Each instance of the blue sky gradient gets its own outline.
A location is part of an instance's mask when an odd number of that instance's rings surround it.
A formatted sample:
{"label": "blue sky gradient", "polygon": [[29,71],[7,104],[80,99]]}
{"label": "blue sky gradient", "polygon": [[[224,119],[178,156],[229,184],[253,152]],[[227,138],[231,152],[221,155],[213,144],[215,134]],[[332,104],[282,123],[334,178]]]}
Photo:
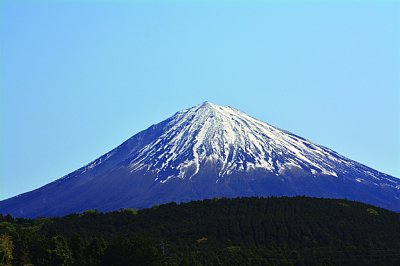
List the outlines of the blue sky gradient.
{"label": "blue sky gradient", "polygon": [[266,1],[209,1],[205,2],[161,1],[102,1],[62,1],[55,3],[40,1],[0,1],[0,91],[1,109],[0,200],[37,188],[86,164],[115,147],[134,134],[165,119],[181,109],[193,106],[207,100],[222,105],[230,105],[254,117],[328,147],[350,158],[383,172],[400,177],[400,6],[398,1],[330,1],[326,2],[310,1]]}

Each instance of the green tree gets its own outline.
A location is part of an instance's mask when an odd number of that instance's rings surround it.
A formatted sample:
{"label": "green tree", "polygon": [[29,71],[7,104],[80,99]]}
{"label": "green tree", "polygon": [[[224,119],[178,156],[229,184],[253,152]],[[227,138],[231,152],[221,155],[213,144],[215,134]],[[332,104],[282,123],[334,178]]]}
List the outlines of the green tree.
{"label": "green tree", "polygon": [[[86,248],[85,250],[86,260],[86,265],[99,265],[106,249],[106,243],[103,238],[94,238]],[[79,264],[79,260],[77,263]]]}
{"label": "green tree", "polygon": [[12,265],[11,263],[13,259],[13,243],[11,237],[8,235],[1,235],[0,238],[0,265],[5,266]]}
{"label": "green tree", "polygon": [[107,247],[102,263],[104,265],[111,266],[111,265],[115,266],[136,265],[144,266],[145,265],[158,265],[162,262],[162,257],[154,242],[146,238],[141,238],[130,240],[125,238],[115,239],[115,241]]}
{"label": "green tree", "polygon": [[64,238],[58,235],[57,236],[49,237],[42,243],[44,250],[43,254],[41,258],[39,258],[38,265],[58,265],[63,266],[72,265],[73,259],[72,253]]}

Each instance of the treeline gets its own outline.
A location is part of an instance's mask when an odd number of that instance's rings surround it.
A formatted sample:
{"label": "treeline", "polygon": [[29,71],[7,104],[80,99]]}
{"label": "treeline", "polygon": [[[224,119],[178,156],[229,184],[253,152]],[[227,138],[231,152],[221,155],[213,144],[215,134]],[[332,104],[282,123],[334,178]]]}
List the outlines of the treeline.
{"label": "treeline", "polygon": [[100,213],[94,210],[89,210],[82,214],[73,214],[60,218],[16,219],[10,216],[0,216],[0,265],[400,265],[400,214],[366,204],[344,200],[322,199],[303,197],[273,197],[269,198],[242,198],[228,199],[224,198],[190,202],[180,205],[172,203],[138,211],[126,209],[108,213]]}

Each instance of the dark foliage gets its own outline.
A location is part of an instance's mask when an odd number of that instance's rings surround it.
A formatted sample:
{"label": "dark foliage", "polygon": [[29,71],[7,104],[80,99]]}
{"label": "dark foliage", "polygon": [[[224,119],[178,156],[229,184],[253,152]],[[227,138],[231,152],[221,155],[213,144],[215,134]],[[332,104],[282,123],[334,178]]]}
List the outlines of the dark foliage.
{"label": "dark foliage", "polygon": [[93,210],[80,214],[73,214],[61,218],[15,219],[10,216],[0,216],[0,264],[5,265],[84,265],[328,265],[400,265],[400,214],[369,205],[345,200],[321,199],[305,197],[245,198],[228,199],[224,198],[191,202],[179,205],[172,203],[138,211],[126,209],[109,213],[100,213]]}

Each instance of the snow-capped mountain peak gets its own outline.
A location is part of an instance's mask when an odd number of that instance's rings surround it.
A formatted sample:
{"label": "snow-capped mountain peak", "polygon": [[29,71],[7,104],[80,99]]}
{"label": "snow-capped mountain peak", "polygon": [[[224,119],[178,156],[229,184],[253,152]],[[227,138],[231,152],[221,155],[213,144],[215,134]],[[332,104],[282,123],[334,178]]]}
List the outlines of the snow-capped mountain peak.
{"label": "snow-capped mountain peak", "polygon": [[260,121],[234,108],[205,103],[178,112],[171,117],[136,134],[114,149],[85,166],[39,189],[0,202],[0,213],[9,213],[19,217],[29,217],[63,215],[88,209],[111,210],[122,208],[142,208],[173,201],[179,202],[216,197],[304,195],[331,198],[346,198],[373,204],[394,210],[400,211],[400,181],[396,178],[377,171],[366,166],[346,158],[331,150],[288,132]]}
{"label": "snow-capped mountain peak", "polygon": [[258,170],[267,171],[276,175],[283,172],[295,169],[309,172],[314,175],[337,175],[335,166],[339,164],[345,168],[351,166],[353,162],[307,140],[262,122],[234,108],[217,105],[209,102],[205,102],[194,107],[180,111],[173,116],[165,126],[162,134],[137,152],[130,163],[131,170],[145,169],[156,171],[158,182],[164,182],[170,178],[190,178],[198,173],[201,166],[207,163],[214,165],[220,178],[234,171],[244,172]]}

